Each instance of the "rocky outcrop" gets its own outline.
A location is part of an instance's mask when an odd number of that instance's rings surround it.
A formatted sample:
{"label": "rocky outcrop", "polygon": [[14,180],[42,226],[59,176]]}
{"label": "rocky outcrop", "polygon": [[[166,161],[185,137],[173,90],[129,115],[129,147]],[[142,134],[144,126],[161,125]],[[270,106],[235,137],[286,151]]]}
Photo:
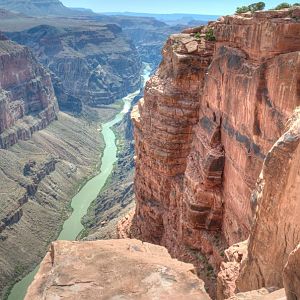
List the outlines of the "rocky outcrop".
{"label": "rocky outcrop", "polygon": [[24,189],[22,194],[18,200],[17,207],[12,206],[8,212],[5,206],[3,210],[0,215],[0,233],[8,227],[14,224],[19,222],[23,214],[22,206],[28,202],[29,198],[34,197],[37,192],[39,185],[44,178],[48,175],[55,171],[55,165],[57,162],[57,160],[53,158],[49,158],[48,160],[41,163],[31,160],[24,164],[23,173],[25,181],[20,182],[20,188]]}
{"label": "rocky outcrop", "polygon": [[40,269],[28,291],[25,299],[32,300],[54,298],[75,299],[73,298],[88,299],[197,299],[201,300],[210,299],[204,290],[203,283],[193,272],[193,266],[172,259],[165,248],[145,243],[135,240],[110,240],[106,241],[84,242],[70,242],[60,241],[52,243],[50,250],[41,265]]}
{"label": "rocky outcrop", "polygon": [[[287,10],[260,12],[225,17],[202,28],[170,37],[163,51],[164,59],[158,71],[147,84],[144,100],[139,103],[134,112],[136,163],[135,188],[137,204],[133,229],[139,231],[139,237],[145,240],[166,246],[173,255],[184,258],[191,249],[204,253],[216,271],[222,261],[224,247],[246,239],[250,232],[256,205],[256,197],[250,197],[268,151],[283,133],[285,124],[295,108],[300,104],[299,94],[300,38],[299,7]],[[269,233],[260,221],[263,238],[270,241]],[[262,241],[261,236],[249,241],[254,249]],[[270,267],[270,278],[278,276]],[[278,264],[278,273],[282,272],[284,264]],[[266,249],[263,253],[272,255],[275,253]],[[294,247],[286,250],[292,251],[296,244],[292,243],[287,247]],[[257,258],[253,253],[253,267]],[[297,223],[296,219],[291,219],[293,226]],[[295,235],[294,240],[299,242],[299,237]],[[273,263],[278,260],[270,256]],[[280,171],[276,176],[281,177]],[[255,274],[251,271],[247,275]]]}
{"label": "rocky outcrop", "polygon": [[58,107],[51,80],[49,73],[39,64],[28,49],[8,40],[1,34],[0,41],[0,148],[5,149],[9,148],[20,140],[26,140],[30,139],[33,133],[44,128],[57,118]]}
{"label": "rocky outcrop", "polygon": [[[22,32],[10,33],[7,35],[12,39],[31,48],[41,63],[52,71],[56,90],[61,108],[72,106],[73,100],[69,98],[81,99],[81,101],[91,106],[100,106],[104,104],[109,104],[125,96],[129,93],[137,90],[140,86],[140,80],[141,62],[136,49],[132,42],[123,34],[120,27],[113,24],[101,25],[93,23],[72,24],[68,27],[58,23],[58,26],[41,25]],[[74,105],[79,105],[77,100]]]}

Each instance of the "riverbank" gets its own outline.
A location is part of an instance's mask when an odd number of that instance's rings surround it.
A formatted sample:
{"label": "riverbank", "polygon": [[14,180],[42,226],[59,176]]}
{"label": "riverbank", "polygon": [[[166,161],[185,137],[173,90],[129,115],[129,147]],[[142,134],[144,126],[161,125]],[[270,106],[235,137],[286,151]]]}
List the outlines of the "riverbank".
{"label": "riverbank", "polygon": [[[112,239],[117,238],[117,227],[118,221],[126,215],[133,209],[135,204],[134,197],[133,183],[134,171],[134,149],[131,117],[130,119],[131,108],[121,122],[117,124],[113,127],[116,136],[118,151],[118,158],[115,164],[112,172],[103,188],[97,197],[92,203],[87,214],[83,219],[83,223],[85,228],[81,233],[80,238],[88,240],[107,239]],[[152,70],[149,64],[144,64],[144,85],[152,73]],[[143,95],[143,90],[132,103],[134,105]]]}

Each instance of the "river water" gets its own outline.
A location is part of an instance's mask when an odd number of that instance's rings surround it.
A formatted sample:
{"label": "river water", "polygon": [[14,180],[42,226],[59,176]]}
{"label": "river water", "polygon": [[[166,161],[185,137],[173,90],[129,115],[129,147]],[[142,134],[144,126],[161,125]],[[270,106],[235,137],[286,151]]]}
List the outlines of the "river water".
{"label": "river water", "polygon": [[[105,143],[105,147],[102,158],[100,172],[96,176],[89,180],[73,198],[71,204],[73,211],[70,217],[64,222],[62,230],[57,240],[75,240],[78,235],[84,228],[81,222],[83,216],[85,216],[89,207],[93,201],[98,195],[102,188],[105,184],[107,179],[113,170],[113,166],[117,159],[117,154],[116,137],[111,127],[122,120],[124,116],[130,109],[132,100],[141,92],[139,90],[128,95],[122,99],[124,103],[122,111],[116,115],[114,119],[106,123],[102,124],[102,133]],[[38,272],[39,264],[34,270],[17,283],[14,286],[9,295],[8,300],[21,300],[25,297],[27,289],[33,280],[35,275]],[[151,72],[151,68],[149,64],[144,63],[144,68],[142,76],[143,84],[149,79]]]}

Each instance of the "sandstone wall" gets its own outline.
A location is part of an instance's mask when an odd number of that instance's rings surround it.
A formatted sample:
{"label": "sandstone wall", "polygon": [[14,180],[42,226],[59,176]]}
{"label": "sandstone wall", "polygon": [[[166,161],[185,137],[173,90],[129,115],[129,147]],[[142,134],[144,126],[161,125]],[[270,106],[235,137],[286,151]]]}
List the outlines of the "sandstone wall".
{"label": "sandstone wall", "polygon": [[208,26],[213,30],[216,40],[211,42],[205,41],[206,28],[199,28],[200,36],[192,29],[183,34],[171,36],[164,48],[164,59],[158,71],[147,84],[144,98],[134,110],[136,162],[135,188],[137,204],[134,223],[142,239],[160,244],[165,245],[173,255],[184,257],[192,250],[199,250],[206,255],[214,266],[218,267],[222,259],[221,254],[224,247],[247,238],[253,221],[253,213],[256,203],[250,196],[260,172],[264,160],[268,152],[283,133],[285,124],[295,107],[299,106],[300,30],[299,7],[288,10],[276,12],[261,12],[239,16],[224,17]]}

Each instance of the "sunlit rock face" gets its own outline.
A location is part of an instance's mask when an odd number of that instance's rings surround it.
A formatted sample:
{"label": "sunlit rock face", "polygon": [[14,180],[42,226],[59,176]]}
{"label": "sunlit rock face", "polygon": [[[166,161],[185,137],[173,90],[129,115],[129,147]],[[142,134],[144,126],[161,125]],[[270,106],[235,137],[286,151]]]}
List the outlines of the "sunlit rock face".
{"label": "sunlit rock face", "polygon": [[50,123],[57,118],[58,107],[51,80],[49,73],[38,63],[31,52],[26,48],[8,40],[4,35],[0,35],[0,148],[8,148],[18,142],[18,140],[28,140],[34,132],[44,128]]}
{"label": "sunlit rock face", "polygon": [[187,299],[210,300],[205,291],[203,282],[193,273],[193,266],[176,260],[172,259],[165,248],[135,240],[107,240],[88,242],[73,242],[59,241],[52,243],[51,248],[41,264],[40,269],[28,291],[25,299],[30,300],[63,298],[64,299],[150,299]]}
{"label": "sunlit rock face", "polygon": [[[249,235],[254,216],[256,201],[251,195],[268,151],[284,132],[285,124],[295,108],[300,105],[299,92],[300,44],[299,7],[288,10],[262,12],[224,17],[205,28],[190,29],[179,35],[172,35],[166,44],[163,51],[164,59],[158,71],[147,84],[144,98],[134,110],[136,162],[135,189],[137,203],[134,225],[141,239],[164,245],[176,256],[183,257],[191,250],[199,250],[206,255],[210,262],[217,268],[222,260],[221,251],[226,246],[246,239]],[[214,37],[209,42],[206,37],[212,29]]]}

